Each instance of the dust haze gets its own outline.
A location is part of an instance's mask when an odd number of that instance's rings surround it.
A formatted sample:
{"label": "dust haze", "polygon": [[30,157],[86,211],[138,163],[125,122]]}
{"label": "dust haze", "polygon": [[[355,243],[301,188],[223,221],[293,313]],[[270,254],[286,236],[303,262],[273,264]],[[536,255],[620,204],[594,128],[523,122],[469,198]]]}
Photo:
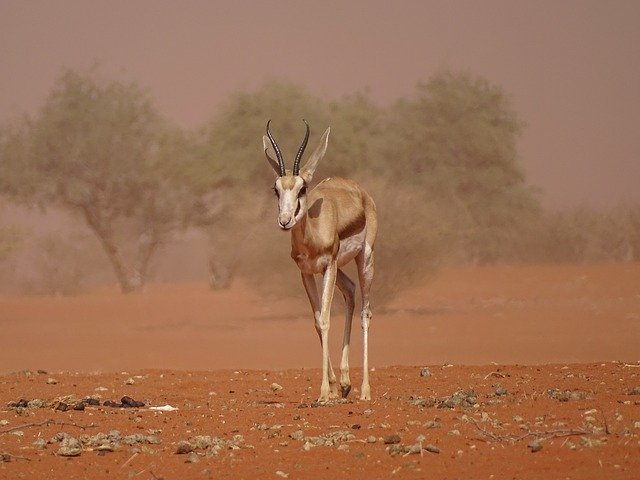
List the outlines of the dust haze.
{"label": "dust haze", "polygon": [[[274,5],[197,2],[176,4],[62,1],[54,4],[7,1],[0,6],[1,29],[0,120],[8,130],[21,123],[24,115],[37,120],[64,69],[104,81],[138,85],[162,118],[197,145],[196,161],[212,166],[194,172],[194,196],[216,189],[215,223],[173,226],[157,241],[144,268],[144,283],[207,282],[216,290],[240,282],[269,295],[301,295],[298,274],[289,257],[289,238],[275,227],[276,206],[269,193],[272,176],[259,147],[266,119],[280,121],[279,134],[290,155],[300,139],[299,119],[311,115],[316,135],[331,123],[335,137],[317,176],[346,175],[358,180],[375,197],[382,220],[376,288],[381,305],[450,266],[550,263],[637,262],[640,256],[640,139],[636,131],[640,121],[639,5],[635,2],[537,2],[530,4],[503,2],[350,2],[327,2],[320,11],[314,2],[279,2]],[[10,195],[3,200],[0,290],[12,294],[79,294],[119,283],[112,262],[105,254],[105,242],[77,211],[36,200],[18,201]],[[505,122],[500,132],[469,114],[471,126],[456,138],[454,128],[433,133],[434,118],[465,106],[453,103],[456,85],[475,94],[494,92],[493,116]],[[123,257],[139,255],[143,215],[133,229],[129,217],[118,225]],[[174,149],[180,155],[190,148],[182,144]]]}

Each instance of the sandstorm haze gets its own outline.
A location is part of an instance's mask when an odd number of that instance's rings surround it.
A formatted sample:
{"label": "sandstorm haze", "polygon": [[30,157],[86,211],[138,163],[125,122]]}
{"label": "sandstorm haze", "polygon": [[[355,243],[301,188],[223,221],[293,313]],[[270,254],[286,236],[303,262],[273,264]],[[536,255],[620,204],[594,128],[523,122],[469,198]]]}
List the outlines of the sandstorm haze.
{"label": "sandstorm haze", "polygon": [[530,184],[540,187],[542,205],[552,209],[578,206],[610,207],[622,201],[640,201],[640,134],[640,4],[632,1],[598,2],[428,2],[420,1],[320,2],[294,1],[262,2],[108,2],[94,1],[26,2],[6,0],[0,4],[0,122],[38,111],[62,67],[85,71],[97,64],[102,76],[129,79],[148,89],[163,114],[186,129],[196,127],[210,118],[233,91],[254,89],[271,80],[287,80],[304,86],[314,94],[330,100],[365,89],[382,106],[413,93],[415,86],[442,67],[473,72],[504,88],[526,126],[519,140],[519,154]]}

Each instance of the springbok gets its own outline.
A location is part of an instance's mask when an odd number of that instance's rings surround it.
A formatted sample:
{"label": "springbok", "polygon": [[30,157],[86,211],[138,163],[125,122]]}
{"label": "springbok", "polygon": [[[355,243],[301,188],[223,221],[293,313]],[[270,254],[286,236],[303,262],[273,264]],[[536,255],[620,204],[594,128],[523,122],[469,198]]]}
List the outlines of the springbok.
{"label": "springbok", "polygon": [[[318,146],[301,169],[300,162],[309,138],[309,125],[303,120],[306,126],[305,136],[295,158],[292,171],[286,169],[281,151],[269,129],[269,120],[263,140],[265,155],[277,175],[273,189],[278,199],[278,226],[285,231],[291,231],[291,256],[301,271],[302,281],[310,302],[322,348],[322,381],[318,402],[324,402],[337,396],[336,379],[329,356],[329,341],[330,313],[335,284],[344,296],[346,307],[346,316],[340,368],[341,372],[340,382],[342,397],[346,397],[351,389],[349,373],[349,349],[354,302],[355,284],[340,268],[352,260],[356,262],[362,298],[361,322],[363,334],[363,375],[360,400],[370,400],[368,357],[368,334],[371,317],[369,298],[374,269],[373,249],[377,230],[376,207],[371,197],[353,181],[342,178],[328,178],[309,189],[315,171],[327,148],[330,128],[325,131]],[[315,280],[314,274],[322,275],[320,295]]]}

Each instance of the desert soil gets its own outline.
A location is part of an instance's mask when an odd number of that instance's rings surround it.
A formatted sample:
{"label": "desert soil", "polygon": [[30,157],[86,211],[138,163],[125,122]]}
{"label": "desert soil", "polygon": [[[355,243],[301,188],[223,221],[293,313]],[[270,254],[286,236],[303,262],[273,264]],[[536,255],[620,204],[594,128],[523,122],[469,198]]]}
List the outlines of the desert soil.
{"label": "desert soil", "polygon": [[[354,387],[348,399],[318,406],[320,349],[302,292],[295,298],[263,298],[241,284],[223,292],[209,292],[205,284],[153,285],[142,295],[124,297],[113,288],[74,297],[0,297],[0,479],[105,479],[332,478],[525,479],[640,479],[640,264],[466,268],[442,270],[429,282],[410,289],[384,309],[375,310],[371,333],[372,401],[357,400],[361,372],[359,327],[354,328],[351,377]],[[342,308],[336,308],[332,320],[334,365],[338,365]]]}

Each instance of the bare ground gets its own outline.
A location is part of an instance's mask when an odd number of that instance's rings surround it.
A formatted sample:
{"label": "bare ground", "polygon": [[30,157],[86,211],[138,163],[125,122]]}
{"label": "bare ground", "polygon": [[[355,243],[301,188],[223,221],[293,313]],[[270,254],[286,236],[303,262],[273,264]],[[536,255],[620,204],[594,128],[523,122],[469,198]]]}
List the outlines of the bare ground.
{"label": "bare ground", "polygon": [[[358,401],[360,328],[354,328],[352,380],[355,386],[348,401],[320,406],[313,404],[319,390],[319,346],[303,299],[262,299],[239,284],[228,292],[210,293],[204,285],[156,285],[138,297],[122,297],[112,289],[71,298],[0,296],[0,478],[139,478],[143,479],[234,478],[315,478],[328,475],[338,478],[510,478],[633,479],[640,474],[640,264],[625,265],[508,267],[445,270],[432,282],[406,292],[386,310],[375,312],[371,334],[372,402]],[[340,342],[341,308],[333,316],[334,348]],[[125,396],[144,403],[144,407],[124,408],[119,405]],[[178,408],[172,412],[151,409],[165,404]],[[85,404],[88,397],[100,401],[100,405]],[[426,365],[430,375],[420,375]]]}

